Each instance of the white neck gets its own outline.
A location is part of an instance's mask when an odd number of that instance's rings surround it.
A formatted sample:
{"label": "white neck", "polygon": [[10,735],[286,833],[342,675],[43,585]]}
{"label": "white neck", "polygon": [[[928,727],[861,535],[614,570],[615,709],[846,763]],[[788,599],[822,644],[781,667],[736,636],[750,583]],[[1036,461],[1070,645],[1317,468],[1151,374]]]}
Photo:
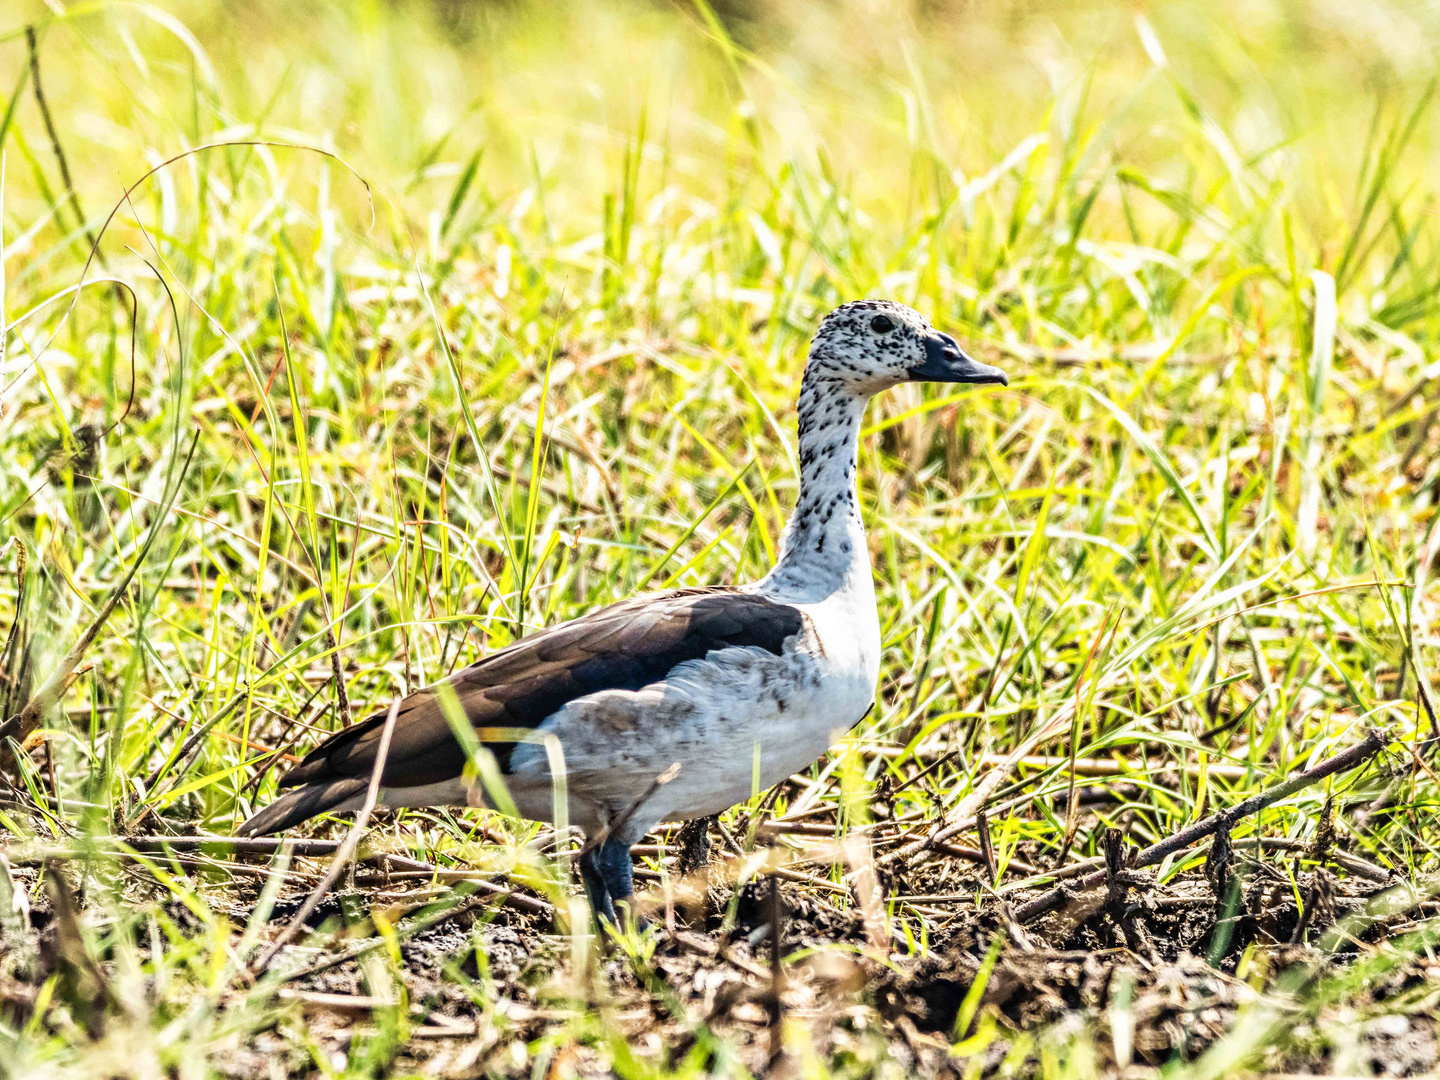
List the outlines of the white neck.
{"label": "white neck", "polygon": [[800,469],[800,490],[797,503],[782,535],[780,556],[771,572],[755,586],[764,594],[797,602],[817,602],[839,591],[857,588],[873,592],[870,563],[856,489],[856,470],[859,430],[868,398],[854,392],[812,357],[803,379],[798,408],[798,438]]}

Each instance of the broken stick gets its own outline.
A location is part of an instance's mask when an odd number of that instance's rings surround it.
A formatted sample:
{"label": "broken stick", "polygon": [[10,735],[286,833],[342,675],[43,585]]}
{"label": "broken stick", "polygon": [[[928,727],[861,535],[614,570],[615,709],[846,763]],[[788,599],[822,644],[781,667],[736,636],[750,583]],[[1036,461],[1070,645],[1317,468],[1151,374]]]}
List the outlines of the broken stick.
{"label": "broken stick", "polygon": [[[1132,865],[1134,869],[1152,865],[1210,835],[1293,794],[1333,774],[1351,769],[1367,761],[1385,747],[1385,740],[1372,729],[1360,743],[1306,771],[1296,774],[1286,781],[1187,827],[1160,842],[1140,851]],[[1024,925],[1057,908],[1064,902],[1067,889],[1057,887],[1021,906],[1016,912],[1016,921]],[[1074,887],[1081,892],[1106,884],[1106,872],[1102,868],[1082,878]]]}
{"label": "broken stick", "polygon": [[378,800],[383,772],[386,763],[400,703],[398,699],[391,703],[380,737],[375,761],[364,801],[351,827],[325,875],[316,886],[295,916],[270,945],[268,949],[255,965],[253,974],[262,973],[281,950],[305,923],[334,885],[353,856]]}

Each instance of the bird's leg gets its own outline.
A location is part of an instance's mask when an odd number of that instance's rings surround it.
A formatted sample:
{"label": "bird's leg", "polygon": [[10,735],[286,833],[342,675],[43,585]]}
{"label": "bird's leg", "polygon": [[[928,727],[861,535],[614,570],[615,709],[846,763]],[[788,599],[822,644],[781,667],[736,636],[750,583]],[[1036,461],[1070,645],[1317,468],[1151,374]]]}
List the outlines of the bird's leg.
{"label": "bird's leg", "polygon": [[623,901],[632,907],[631,916],[639,922],[633,910],[633,866],[629,843],[622,838],[611,836],[600,848],[598,854],[598,866],[608,898],[609,918],[615,920],[613,903]]}
{"label": "bird's leg", "polygon": [[717,814],[708,817],[693,819],[685,823],[679,831],[678,838],[680,849],[678,860],[678,871],[682,876],[709,865],[710,847],[708,828],[719,819]]}
{"label": "bird's leg", "polygon": [[582,852],[578,860],[581,875],[594,915],[599,920],[615,923],[616,916],[600,861],[603,848],[591,848]]}

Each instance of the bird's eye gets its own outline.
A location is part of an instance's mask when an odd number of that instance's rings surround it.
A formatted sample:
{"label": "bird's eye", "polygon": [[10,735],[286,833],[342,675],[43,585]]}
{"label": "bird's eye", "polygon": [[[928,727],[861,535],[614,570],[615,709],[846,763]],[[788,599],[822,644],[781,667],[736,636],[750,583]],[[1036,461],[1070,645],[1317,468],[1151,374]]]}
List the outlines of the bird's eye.
{"label": "bird's eye", "polygon": [[887,316],[883,315],[877,315],[871,320],[870,327],[873,332],[877,334],[883,334],[892,331],[895,327],[893,320]]}

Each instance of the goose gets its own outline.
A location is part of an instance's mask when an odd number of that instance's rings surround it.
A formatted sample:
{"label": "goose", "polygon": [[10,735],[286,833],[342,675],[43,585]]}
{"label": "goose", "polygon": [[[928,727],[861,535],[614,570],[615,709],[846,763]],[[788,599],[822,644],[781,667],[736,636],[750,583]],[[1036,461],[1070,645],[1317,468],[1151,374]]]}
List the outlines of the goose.
{"label": "goose", "polygon": [[[632,845],[661,822],[693,820],[717,814],[809,766],[871,710],[879,672],[881,641],[874,585],[856,485],[859,432],[868,400],[888,388],[910,381],[1009,385],[1004,371],[977,361],[910,307],[885,299],[844,303],[823,318],[811,342],[798,400],[799,493],[772,569],[758,581],[738,586],[689,588],[633,598],[529,635],[449,676],[440,683],[411,694],[398,703],[377,806],[496,806],[447,718],[445,698],[458,705],[499,768],[515,812],[528,819],[553,822],[558,809],[551,767],[558,743],[568,819],[590,838],[577,862],[595,915],[610,922],[633,895]],[[287,792],[243,822],[241,836],[285,831],[322,812],[356,810],[364,804],[389,710],[333,733],[278,781]]]}

